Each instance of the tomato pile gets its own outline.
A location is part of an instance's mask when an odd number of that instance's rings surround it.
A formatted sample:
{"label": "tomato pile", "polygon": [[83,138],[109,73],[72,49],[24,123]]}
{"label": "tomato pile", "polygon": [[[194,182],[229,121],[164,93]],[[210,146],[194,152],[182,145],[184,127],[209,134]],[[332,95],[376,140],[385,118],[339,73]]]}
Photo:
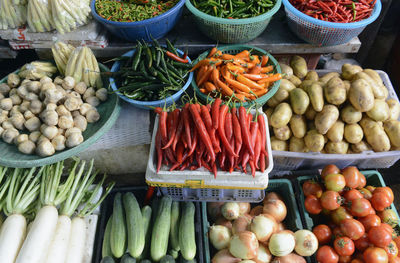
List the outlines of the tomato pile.
{"label": "tomato pile", "polygon": [[303,192],[306,198],[304,204],[307,212],[313,215],[323,215],[328,223],[316,225],[312,230],[319,242],[319,248],[316,255],[317,261],[321,263],[399,263],[400,259],[398,252],[400,244],[400,237],[393,228],[398,228],[398,219],[395,212],[390,207],[394,200],[393,191],[388,187],[376,187],[367,185],[365,176],[355,167],[347,167],[341,170],[334,165],[328,165],[321,172],[322,183],[310,180],[306,181],[302,186]]}

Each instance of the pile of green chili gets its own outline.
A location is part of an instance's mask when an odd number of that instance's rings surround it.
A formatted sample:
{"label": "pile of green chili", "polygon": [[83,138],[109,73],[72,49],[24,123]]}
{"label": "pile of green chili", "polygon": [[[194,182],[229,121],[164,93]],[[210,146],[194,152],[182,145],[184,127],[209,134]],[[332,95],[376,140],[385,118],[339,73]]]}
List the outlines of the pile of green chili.
{"label": "pile of green chili", "polygon": [[239,19],[255,17],[265,13],[272,9],[275,4],[276,4],[276,0],[190,0],[191,2],[196,8],[205,13],[216,17],[232,19]]}
{"label": "pile of green chili", "polygon": [[132,57],[119,57],[112,60],[115,61],[120,61],[121,65],[120,69],[116,72],[109,73],[114,79],[119,88],[116,92],[134,100],[147,101],[163,100],[171,96],[180,90],[186,84],[189,72],[192,67],[186,53],[181,57],[170,41],[166,38],[167,47],[160,46],[155,39],[151,46],[147,43],[138,41],[135,52]]}
{"label": "pile of green chili", "polygon": [[159,1],[149,0],[147,4],[136,4],[129,1],[123,0],[119,1],[111,0],[96,0],[95,5],[97,14],[106,19],[111,21],[122,22],[133,22],[140,21],[148,19],[155,17],[164,13],[176,5],[180,0]]}

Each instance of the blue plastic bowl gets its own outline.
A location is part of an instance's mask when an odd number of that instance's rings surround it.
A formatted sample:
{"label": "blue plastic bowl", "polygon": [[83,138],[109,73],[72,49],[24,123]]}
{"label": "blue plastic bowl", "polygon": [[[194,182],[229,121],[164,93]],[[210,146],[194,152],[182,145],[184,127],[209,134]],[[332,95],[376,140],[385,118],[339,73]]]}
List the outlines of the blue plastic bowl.
{"label": "blue plastic bowl", "polygon": [[[171,105],[175,102],[179,100],[183,93],[189,86],[193,78],[193,72],[190,72],[188,76],[185,84],[178,92],[167,98],[163,100],[151,101],[144,101],[134,100],[127,97],[117,91],[118,88],[115,82],[114,78],[109,78],[109,82],[111,87],[122,100],[126,101],[136,107],[149,110],[152,110],[152,107],[163,107],[164,105],[167,107]],[[120,62],[118,61],[113,64],[110,72],[117,72],[120,68]],[[135,49],[121,55],[124,56],[134,56]],[[177,52],[181,55],[185,53],[177,48]],[[192,62],[188,56],[189,63]]]}
{"label": "blue plastic bowl", "polygon": [[175,25],[181,17],[185,0],[181,0],[172,8],[166,12],[156,17],[136,22],[120,22],[110,21],[98,15],[96,11],[95,2],[97,0],[91,0],[91,12],[93,16],[96,20],[102,24],[113,34],[117,37],[125,39],[129,41],[143,40],[147,41],[151,41],[151,36],[156,39],[164,37]]}

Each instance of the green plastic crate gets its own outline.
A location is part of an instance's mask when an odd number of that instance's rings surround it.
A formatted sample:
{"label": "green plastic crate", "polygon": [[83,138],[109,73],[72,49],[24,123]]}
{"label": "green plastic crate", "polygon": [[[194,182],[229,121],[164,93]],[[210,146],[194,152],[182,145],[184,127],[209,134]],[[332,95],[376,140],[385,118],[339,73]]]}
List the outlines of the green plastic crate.
{"label": "green plastic crate", "polygon": [[[244,50],[252,50],[252,53],[259,56],[266,55],[269,57],[267,65],[272,65],[275,69],[271,72],[275,74],[278,73],[282,74],[280,66],[278,62],[271,54],[264,50],[253,46],[247,45],[229,45],[225,46],[221,46],[217,48],[223,53],[232,54],[236,54]],[[281,80],[279,80],[274,82],[270,89],[266,94],[255,100],[243,103],[235,103],[235,106],[238,107],[242,105],[247,108],[248,107],[255,104],[261,106],[265,104],[278,90],[280,85]],[[202,93],[196,83],[196,79],[194,76],[192,80],[192,85],[197,97],[199,98],[201,102],[206,103],[211,102],[209,101],[214,101],[214,98],[208,96]],[[198,58],[193,62],[193,65],[197,64],[200,61],[206,58],[210,51],[207,51],[201,54],[200,54]]]}
{"label": "green plastic crate", "polygon": [[[292,183],[287,179],[270,179],[266,192],[276,192],[282,196],[286,205],[287,209],[287,216],[283,222],[286,227],[292,231],[296,231],[303,228],[303,226],[300,215],[293,189]],[[211,254],[215,254],[215,250],[210,243],[208,237],[208,230],[211,224],[208,220],[207,215],[207,203],[203,201],[201,206],[202,212],[203,229],[204,257],[206,263],[210,263],[212,258]],[[252,205],[257,205],[260,203],[256,203]],[[306,261],[310,262],[308,257]]]}

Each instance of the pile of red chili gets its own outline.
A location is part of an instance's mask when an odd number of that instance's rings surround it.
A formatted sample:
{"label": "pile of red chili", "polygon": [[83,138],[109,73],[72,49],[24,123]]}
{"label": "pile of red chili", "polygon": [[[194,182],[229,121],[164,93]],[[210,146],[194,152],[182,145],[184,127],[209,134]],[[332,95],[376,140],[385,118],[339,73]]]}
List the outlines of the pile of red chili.
{"label": "pile of red chili", "polygon": [[376,0],[289,0],[290,3],[297,9],[305,14],[320,20],[332,22],[344,23],[357,22],[367,18],[371,16]]}
{"label": "pile of red chili", "polygon": [[194,170],[203,167],[213,173],[216,178],[218,169],[231,172],[235,170],[242,170],[247,174],[247,164],[254,178],[256,170],[264,172],[266,165],[267,152],[266,147],[266,125],[263,115],[252,115],[247,109],[242,106],[238,108],[231,108],[226,104],[222,104],[222,100],[217,98],[213,104],[203,105],[186,103],[182,109],[176,109],[169,112],[157,107],[155,111],[159,116],[159,126],[157,132],[155,145],[157,153],[157,173],[160,169],[162,164],[170,166],[170,171],[187,169]]}

